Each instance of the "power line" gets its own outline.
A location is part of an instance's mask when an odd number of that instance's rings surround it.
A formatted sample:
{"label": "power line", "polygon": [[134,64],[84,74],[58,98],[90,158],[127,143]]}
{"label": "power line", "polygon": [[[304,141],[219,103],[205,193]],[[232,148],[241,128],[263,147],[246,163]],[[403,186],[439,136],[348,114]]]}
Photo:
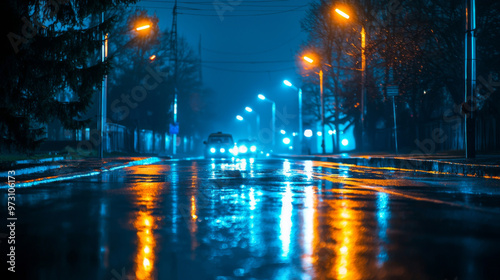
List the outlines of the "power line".
{"label": "power line", "polygon": [[206,48],[202,48],[202,50],[209,52],[218,54],[231,55],[252,55],[265,53],[273,51],[282,47],[295,40],[300,37],[301,33],[299,32],[297,35],[286,41],[280,44],[269,49],[264,50],[260,51],[243,53],[242,51],[241,53],[235,52],[227,52],[216,50]]}
{"label": "power line", "polygon": [[[213,9],[202,8],[190,7],[178,6],[178,9],[193,11],[208,11],[212,12],[216,10],[212,8]],[[249,12],[271,12],[275,11],[279,12],[284,10],[277,9],[279,10],[261,9],[242,9],[242,11]],[[302,6],[295,6],[295,8],[300,8],[304,6]],[[234,12],[233,10],[232,12]]]}
{"label": "power line", "polygon": [[[303,6],[298,6],[294,8],[286,10],[278,11],[275,10],[270,12],[266,12],[269,10],[262,10],[266,13],[245,14],[236,14],[237,11],[233,11],[229,13],[224,14],[224,17],[234,17],[259,16],[263,16],[279,14],[293,12],[298,11],[302,8],[307,7],[307,5],[301,5]],[[220,17],[219,15],[215,14],[206,14],[196,13],[182,12],[178,12],[178,14],[190,15],[197,16],[205,16]],[[167,9],[169,10],[173,8],[168,7],[163,7],[145,6],[139,5],[141,6],[136,6],[139,7],[148,9]],[[216,11],[211,9],[209,10],[203,10],[206,11]],[[244,9],[240,11],[246,11]],[[191,9],[187,9],[188,11]],[[186,9],[183,10],[186,11]]]}
{"label": "power line", "polygon": [[[246,17],[265,16],[279,14],[291,12],[298,11],[298,9],[294,9],[290,10],[282,11],[266,13],[258,14],[224,14],[224,17]],[[213,14],[201,14],[191,13],[181,12],[183,13],[178,13],[180,14],[196,16],[205,16],[220,17],[219,15]]]}
{"label": "power line", "polygon": [[[272,3],[274,4],[278,2],[288,2],[288,0],[266,0],[262,1],[251,1],[251,3],[246,3],[234,4],[234,6],[243,6],[256,7],[260,6],[267,7],[293,7],[298,5],[284,5],[274,6],[263,4],[253,5],[251,4],[260,3]],[[208,5],[213,6],[215,2],[209,1],[211,2],[195,2],[186,1],[182,2],[178,2],[181,4],[196,5]],[[172,4],[176,2],[174,1],[160,1],[148,0],[146,1],[140,1],[142,2],[163,3],[168,4]]]}
{"label": "power line", "polygon": [[229,72],[251,73],[258,73],[277,72],[288,71],[293,69],[297,69],[295,67],[291,67],[279,69],[267,70],[248,70],[234,69],[222,68],[204,65],[203,66],[204,68],[213,69],[213,70]]}
{"label": "power line", "polygon": [[[230,64],[263,64],[282,63],[286,63],[295,62],[295,60],[286,60],[266,61],[207,61],[203,60],[205,61],[201,61],[201,63],[211,63]],[[185,62],[196,63],[200,61],[190,60],[178,60],[180,61]]]}

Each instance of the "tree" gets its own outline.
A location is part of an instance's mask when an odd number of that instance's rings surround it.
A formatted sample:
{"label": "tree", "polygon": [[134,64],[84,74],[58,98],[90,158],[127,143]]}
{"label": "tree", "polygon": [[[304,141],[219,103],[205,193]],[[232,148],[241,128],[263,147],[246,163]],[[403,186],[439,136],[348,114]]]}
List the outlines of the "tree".
{"label": "tree", "polygon": [[91,104],[93,95],[100,89],[102,78],[109,70],[108,62],[101,63],[99,53],[102,42],[102,34],[109,32],[113,26],[115,17],[111,15],[101,23],[90,25],[102,12],[114,10],[120,6],[134,3],[136,0],[92,1],[37,1],[33,0],[23,1],[6,0],[1,3],[2,16],[9,22],[2,30],[4,51],[0,54],[1,66],[2,103],[0,110],[0,126],[2,130],[1,140],[4,147],[14,147],[23,151],[32,151],[44,138],[45,124],[54,120],[59,120],[65,128],[72,129],[81,128],[86,122],[82,117]]}

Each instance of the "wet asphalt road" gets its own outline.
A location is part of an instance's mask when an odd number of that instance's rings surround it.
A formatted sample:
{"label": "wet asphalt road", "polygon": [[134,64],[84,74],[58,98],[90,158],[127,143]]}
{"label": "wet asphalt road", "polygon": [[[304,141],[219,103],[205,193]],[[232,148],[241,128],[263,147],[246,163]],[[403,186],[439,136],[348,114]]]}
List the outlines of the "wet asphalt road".
{"label": "wet asphalt road", "polygon": [[[198,160],[165,161],[155,165],[131,167],[89,177],[16,190],[16,277],[20,279],[292,279],[500,279],[500,181],[442,174],[343,165],[321,162],[268,159],[235,161]],[[5,272],[6,239],[2,239],[2,261]],[[3,188],[1,208],[6,209],[7,194]]]}

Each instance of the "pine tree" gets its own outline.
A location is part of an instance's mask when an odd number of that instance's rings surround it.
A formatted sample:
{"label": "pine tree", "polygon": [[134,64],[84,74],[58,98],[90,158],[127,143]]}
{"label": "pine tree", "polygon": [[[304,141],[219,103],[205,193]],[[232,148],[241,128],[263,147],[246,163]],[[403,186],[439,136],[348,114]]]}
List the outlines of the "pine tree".
{"label": "pine tree", "polygon": [[[91,104],[92,96],[99,91],[103,77],[109,70],[109,64],[100,60],[100,52],[102,41],[102,34],[109,32],[115,22],[111,12],[121,6],[136,2],[136,0],[122,0],[90,1],[80,0],[70,1],[64,0],[46,1],[26,0],[28,1],[5,0],[0,4],[2,16],[8,23],[2,29],[3,50],[0,55],[1,63],[0,75],[3,101],[0,107],[1,146],[9,148],[13,147],[21,151],[32,151],[42,141],[45,133],[44,125],[51,121],[59,120],[66,129],[80,129],[85,123],[82,116]],[[97,20],[104,12],[106,16],[103,22]]]}

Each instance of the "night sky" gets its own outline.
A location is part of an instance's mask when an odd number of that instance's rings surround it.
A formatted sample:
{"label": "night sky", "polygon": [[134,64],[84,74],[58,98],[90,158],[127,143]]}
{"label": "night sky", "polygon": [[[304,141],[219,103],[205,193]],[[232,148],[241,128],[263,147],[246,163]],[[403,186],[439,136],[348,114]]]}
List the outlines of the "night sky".
{"label": "night sky", "polygon": [[[209,1],[178,1],[179,12],[178,17],[178,34],[186,39],[197,53],[200,36],[202,41],[203,81],[205,86],[215,91],[218,107],[216,119],[212,120],[213,130],[235,133],[235,139],[246,138],[247,127],[234,118],[238,114],[245,116],[244,106],[250,106],[261,114],[261,128],[270,122],[271,104],[257,100],[257,94],[261,93],[276,101],[278,111],[286,107],[287,112],[298,113],[297,96],[295,91],[283,85],[282,80],[287,79],[300,85],[300,81],[295,61],[300,44],[306,40],[306,34],[301,31],[300,22],[304,17],[308,8],[309,1],[300,0],[266,1],[233,0]],[[160,29],[171,29],[173,1],[140,1],[137,5],[148,10],[151,14],[156,13],[160,21]],[[247,115],[246,120],[254,124],[254,117]],[[225,11],[224,3],[234,4]],[[216,7],[220,9],[222,15],[218,14]]]}

